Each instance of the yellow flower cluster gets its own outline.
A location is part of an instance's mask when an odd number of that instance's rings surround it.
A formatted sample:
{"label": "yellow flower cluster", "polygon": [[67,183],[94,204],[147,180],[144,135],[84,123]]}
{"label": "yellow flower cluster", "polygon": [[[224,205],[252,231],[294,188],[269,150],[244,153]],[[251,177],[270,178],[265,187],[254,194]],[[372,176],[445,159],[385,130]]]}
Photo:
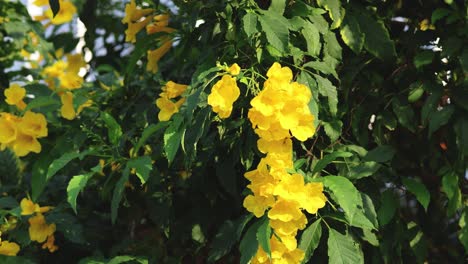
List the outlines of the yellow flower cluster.
{"label": "yellow flower cluster", "polygon": [[22,118],[5,112],[0,113],[0,149],[2,150],[8,147],[12,149],[18,157],[25,156],[31,152],[37,153],[41,152],[41,145],[36,138],[46,137],[48,133],[47,122],[43,114],[27,111]]}
{"label": "yellow flower cluster", "polygon": [[[160,14],[153,17],[148,15],[154,12],[154,9],[148,8],[141,9],[137,7],[134,0],[130,0],[132,1],[125,6],[125,16],[122,20],[122,23],[129,25],[125,32],[126,36],[126,41],[134,43],[136,42],[136,36],[142,29],[146,27],[146,33],[149,35],[161,32],[170,33],[174,32],[175,29],[168,27],[169,23],[169,14]],[[158,70],[158,61],[169,51],[172,46],[172,41],[170,37],[166,36],[159,37],[161,43],[161,47],[147,51],[147,55],[148,61],[146,70],[155,74]]]}
{"label": "yellow flower cluster", "polygon": [[56,251],[59,247],[54,244],[55,240],[54,233],[56,229],[56,225],[52,223],[53,224],[47,224],[43,213],[47,212],[53,208],[49,206],[41,207],[30,200],[26,198],[23,198],[20,203],[21,210],[21,215],[30,215],[35,214],[34,216],[30,217],[28,221],[30,225],[29,230],[29,234],[31,241],[36,241],[39,243],[44,243],[42,246],[43,249],[48,249],[51,253]]}
{"label": "yellow flower cluster", "polygon": [[66,54],[66,60],[58,60],[52,65],[45,68],[42,73],[45,77],[45,81],[52,90],[57,91],[62,103],[61,112],[62,117],[69,120],[73,120],[84,108],[91,106],[92,102],[91,100],[86,101],[85,103],[78,107],[76,112],[73,103],[73,95],[72,90],[81,88],[84,81],[82,77],[79,74],[80,69],[86,66],[86,64],[81,54]]}
{"label": "yellow flower cluster", "polygon": [[[214,112],[218,114],[220,118],[226,118],[230,116],[233,108],[233,103],[239,98],[240,92],[236,82],[236,79],[229,75],[224,75],[213,87],[210,94],[208,95],[207,102],[212,108]],[[238,75],[240,72],[240,68],[236,62],[230,67],[225,70],[232,75]]]}
{"label": "yellow flower cluster", "polygon": [[162,89],[160,96],[156,101],[156,105],[159,109],[158,119],[161,121],[169,121],[173,114],[177,113],[179,110],[181,105],[185,102],[185,98],[181,98],[175,102],[171,100],[182,95],[187,89],[188,85],[178,84],[170,80]]}
{"label": "yellow flower cluster", "polygon": [[271,237],[271,260],[260,246],[252,263],[300,263],[304,255],[303,251],[297,248],[296,236],[298,231],[304,229],[308,221],[303,211],[314,214],[325,205],[326,200],[321,183],[305,183],[302,175],[287,173],[288,169],[293,169],[292,136],[302,141],[312,136],[315,130],[313,123],[314,118],[308,107],[311,96],[310,90],[305,86],[292,81],[292,70],[275,62],[266,74],[268,78],[264,84],[264,88],[251,102],[252,107],[249,111],[248,116],[257,134],[260,138],[257,143],[259,150],[266,155],[255,170],[247,172],[244,176],[251,182],[247,187],[254,193],[246,197],[243,204],[245,208],[257,217],[262,217],[266,212],[276,236]]}
{"label": "yellow flower cluster", "polygon": [[[44,20],[50,20],[50,22],[44,26],[47,26],[51,24],[58,25],[63,24],[69,22],[73,19],[73,16],[77,13],[77,9],[75,5],[71,2],[66,0],[59,0],[60,8],[59,12],[54,16],[52,11],[50,7],[46,9],[44,15],[34,17],[35,20],[43,21]],[[37,6],[49,6],[49,0],[36,0],[32,3]]]}
{"label": "yellow flower cluster", "polygon": [[14,105],[20,110],[24,110],[27,106],[23,100],[26,95],[26,89],[17,84],[12,84],[9,88],[5,89],[4,93],[5,97],[5,102],[10,105]]}

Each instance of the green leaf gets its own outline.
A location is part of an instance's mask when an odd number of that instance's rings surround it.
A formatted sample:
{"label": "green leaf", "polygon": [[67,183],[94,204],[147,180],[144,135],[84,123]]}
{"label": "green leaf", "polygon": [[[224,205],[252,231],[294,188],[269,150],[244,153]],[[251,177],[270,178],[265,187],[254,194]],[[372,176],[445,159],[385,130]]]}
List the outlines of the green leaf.
{"label": "green leaf", "polygon": [[239,250],[241,254],[240,264],[245,264],[249,263],[252,258],[254,257],[257,252],[259,247],[259,243],[257,239],[256,235],[262,223],[262,221],[257,221],[248,229],[240,243],[239,248]]}
{"label": "green leaf", "polygon": [[166,154],[166,157],[169,163],[170,165],[174,159],[177,152],[180,146],[181,141],[183,133],[183,129],[181,127],[183,119],[179,116],[175,115],[172,122],[171,122],[169,126],[166,130],[164,134],[164,150]]}
{"label": "green leaf", "polygon": [[410,86],[410,90],[408,96],[408,101],[411,103],[418,101],[424,93],[424,89],[422,83],[420,82],[415,82]]}
{"label": "green leaf", "polygon": [[56,106],[60,105],[60,103],[56,98],[48,96],[42,96],[35,98],[30,102],[28,104],[24,111],[28,111],[34,109],[44,107],[53,105]]}
{"label": "green leaf", "polygon": [[405,105],[397,98],[393,98],[392,103],[393,110],[400,124],[404,127],[410,130],[411,132],[415,132],[416,128],[415,123],[416,123],[415,118],[415,114],[412,107],[409,105]]}
{"label": "green leaf", "polygon": [[332,228],[330,228],[329,231],[328,245],[328,249],[329,263],[338,264],[357,264],[364,263],[364,257],[359,243],[352,238],[349,234],[343,235],[339,232]]}
{"label": "green leaf", "polygon": [[317,81],[319,93],[324,96],[328,97],[328,103],[330,111],[332,115],[336,115],[337,113],[338,100],[337,89],[328,79],[324,78],[319,75],[314,74],[315,80]]}
{"label": "green leaf", "polygon": [[262,219],[261,222],[260,226],[257,231],[256,236],[257,240],[259,244],[263,249],[266,254],[271,258],[271,247],[270,243],[271,235],[271,229],[268,217],[263,217],[263,221]]}
{"label": "green leaf", "polygon": [[396,210],[398,206],[398,201],[393,192],[391,189],[387,189],[389,190],[384,191],[381,196],[380,206],[377,213],[380,225],[381,226],[383,226],[387,224],[391,221],[395,214]]}
{"label": "green leaf", "polygon": [[49,166],[47,173],[46,180],[48,180],[53,177],[56,173],[68,164],[68,163],[74,159],[78,158],[82,155],[78,152],[72,151],[74,152],[69,152],[64,154],[59,158],[54,160]]}
{"label": "green leaf", "polygon": [[419,69],[424,66],[432,63],[435,53],[432,51],[423,51],[419,53],[414,57],[414,64],[417,69]]}
{"label": "green leaf", "polygon": [[247,37],[251,37],[254,33],[258,32],[257,29],[257,16],[255,13],[251,12],[248,12],[243,16],[242,21],[243,27],[245,34],[246,32]]}
{"label": "green leaf", "polygon": [[158,132],[162,131],[162,129],[167,127],[168,123],[166,122],[158,122],[160,123],[150,125],[143,130],[141,138],[138,141],[134,148],[134,153],[137,154],[139,150],[143,145],[149,138],[150,137]]}
{"label": "green leaf", "polygon": [[374,226],[378,228],[379,226],[377,215],[373,202],[373,201],[369,196],[364,193],[360,193],[363,204],[364,212],[364,213],[367,219],[371,220],[370,221]]}
{"label": "green leaf", "polygon": [[442,189],[446,194],[448,199],[447,214],[450,218],[456,211],[456,210],[462,206],[462,197],[458,182],[459,180],[457,174],[454,172],[450,172],[446,174],[445,174],[442,179]]}
{"label": "green leaf", "polygon": [[439,20],[449,15],[452,12],[448,9],[444,8],[436,8],[432,13],[431,20],[431,24],[434,24]]}
{"label": "green leaf", "polygon": [[318,246],[320,242],[320,239],[322,234],[321,219],[318,219],[304,230],[301,236],[298,248],[304,251],[304,257],[302,263],[307,263],[312,256],[314,251]]}
{"label": "green leaf", "polygon": [[376,57],[382,60],[389,60],[395,57],[396,53],[394,43],[391,39],[388,31],[383,22],[374,18],[367,14],[367,11],[362,9],[357,11],[359,13],[356,17],[358,21],[360,29],[365,35],[364,47],[372,54]]}
{"label": "green leaf", "polygon": [[354,53],[359,54],[363,47],[365,39],[365,35],[361,31],[359,24],[356,18],[349,12],[345,16],[343,23],[340,29],[340,34],[343,41]]}
{"label": "green leaf", "polygon": [[141,264],[148,264],[148,260],[147,259],[142,257],[128,256],[116,256],[107,262],[107,264],[118,264],[125,263],[131,261],[136,261]]}
{"label": "green leaf", "polygon": [[19,256],[8,256],[0,255],[0,263],[5,264],[37,264],[37,262],[31,260],[25,257]]}
{"label": "green leaf", "polygon": [[334,120],[330,122],[323,122],[325,132],[328,137],[329,137],[331,142],[337,141],[340,136],[341,136],[343,123],[342,122],[341,120]]}
{"label": "green leaf", "polygon": [[408,229],[410,246],[416,257],[417,261],[417,263],[424,263],[426,259],[428,250],[428,243],[423,233],[416,223],[412,222],[408,223]]}
{"label": "green leaf", "polygon": [[382,163],[387,162],[392,160],[396,152],[394,148],[392,146],[388,145],[381,145],[369,151],[363,159],[363,161],[372,161]]}
{"label": "green leaf", "polygon": [[[442,90],[438,89],[434,91],[430,91],[432,92],[426,100],[421,110],[421,121],[422,121],[424,125],[426,121],[430,116],[433,112],[437,111],[437,109],[438,103],[442,95]],[[428,90],[429,88],[424,87]]]}
{"label": "green leaf", "polygon": [[76,214],[77,214],[76,204],[76,200],[79,193],[83,190],[92,174],[93,173],[87,173],[89,174],[78,175],[74,176],[69,182],[68,186],[67,187],[67,200]]}
{"label": "green leaf", "polygon": [[363,228],[375,229],[375,227],[369,219],[365,216],[363,206],[363,202],[360,193],[356,188],[347,178],[340,176],[327,176],[320,179],[324,185],[332,194],[332,199],[344,210],[346,218],[350,225]]}
{"label": "green leaf", "polygon": [[379,245],[379,242],[378,237],[371,231],[373,230],[366,229],[362,229],[363,233],[362,235],[362,239],[366,241],[370,244],[376,247],[380,246]]}
{"label": "green leaf", "polygon": [[301,32],[306,41],[308,53],[312,56],[317,57],[319,56],[321,48],[320,35],[318,30],[315,25],[309,22],[310,21],[304,21],[304,26]]}
{"label": "green leaf", "polygon": [[129,179],[130,170],[128,166],[126,166],[120,178],[117,182],[114,189],[112,198],[111,203],[111,220],[112,224],[115,224],[117,217],[118,210],[125,188],[125,184]]}
{"label": "green leaf", "polygon": [[408,190],[410,192],[414,194],[416,198],[426,211],[430,201],[430,194],[425,185],[415,180],[405,177],[403,177],[402,180],[403,183]]}
{"label": "green leaf", "polygon": [[263,33],[264,31],[269,44],[270,44],[280,52],[283,53],[285,52],[288,45],[289,39],[289,23],[287,19],[281,15],[275,13],[270,11],[264,11],[260,17],[259,15],[259,20],[262,27]]}
{"label": "green leaf", "polygon": [[116,145],[117,145],[122,135],[122,130],[120,126],[117,122],[110,114],[105,112],[101,112],[101,118],[105,123],[108,129],[108,136],[111,144]]}
{"label": "green leaf", "polygon": [[468,118],[464,117],[460,117],[455,123],[454,127],[456,135],[456,142],[458,147],[461,152],[465,157],[468,156]]}
{"label": "green leaf", "polygon": [[344,13],[344,9],[341,8],[341,2],[338,0],[317,0],[318,5],[324,8],[325,9],[329,12],[330,17],[333,21],[331,28],[332,29],[338,28],[340,26],[343,19]]}
{"label": "green leaf", "polygon": [[353,156],[352,152],[336,151],[332,153],[325,156],[320,160],[317,163],[312,171],[313,176],[314,175],[319,172],[323,170],[327,165],[338,158],[345,158]]}
{"label": "green leaf", "polygon": [[270,6],[268,10],[279,14],[282,15],[284,12],[286,5],[286,0],[272,0]]}
{"label": "green leaf", "polygon": [[464,246],[465,252],[468,252],[468,224],[467,226],[468,218],[468,209],[466,206],[460,218],[458,223],[460,227],[460,230],[458,234],[458,237],[462,245]]}
{"label": "green leaf", "polygon": [[54,17],[57,15],[60,10],[60,4],[59,0],[49,0],[49,4],[53,14],[53,18]]}
{"label": "green leaf", "polygon": [[378,163],[371,161],[366,161],[368,162],[359,163],[358,165],[349,167],[349,171],[347,177],[350,179],[356,180],[359,179],[373,175],[376,172],[380,169],[381,165]]}
{"label": "green leaf", "polygon": [[329,62],[323,61],[311,61],[304,64],[303,67],[308,67],[320,72],[324,74],[329,74],[333,75],[337,80],[338,78],[338,76],[336,71],[333,65],[332,66]]}
{"label": "green leaf", "polygon": [[241,217],[234,221],[228,220],[223,223],[213,240],[211,244],[211,249],[208,256],[208,262],[212,263],[218,260],[230,252],[232,247],[239,239],[245,226],[251,219],[253,215],[249,214]]}
{"label": "green leaf", "polygon": [[34,163],[32,169],[31,185],[32,193],[32,200],[35,201],[37,200],[44,189],[46,185],[47,181],[47,179],[48,167],[51,162],[50,157],[46,156],[48,155],[43,155],[43,156],[39,158],[39,160]]}
{"label": "green leaf", "polygon": [[152,162],[151,158],[148,156],[143,156],[141,157],[133,158],[127,162],[127,166],[131,169],[133,168],[136,170],[136,174],[140,180],[141,184],[141,185],[145,184],[148,179],[150,175],[151,170],[153,169]]}
{"label": "green leaf", "polygon": [[71,242],[83,245],[87,243],[83,235],[83,227],[75,216],[69,213],[62,212],[55,210],[53,210],[46,215],[46,220],[48,223],[52,223],[56,224],[56,228],[58,232],[62,233],[64,235],[65,239]]}
{"label": "green leaf", "polygon": [[447,124],[451,117],[455,111],[455,106],[451,105],[447,105],[449,106],[446,106],[442,109],[434,112],[430,115],[429,116],[428,137],[429,137],[437,130],[444,125]]}

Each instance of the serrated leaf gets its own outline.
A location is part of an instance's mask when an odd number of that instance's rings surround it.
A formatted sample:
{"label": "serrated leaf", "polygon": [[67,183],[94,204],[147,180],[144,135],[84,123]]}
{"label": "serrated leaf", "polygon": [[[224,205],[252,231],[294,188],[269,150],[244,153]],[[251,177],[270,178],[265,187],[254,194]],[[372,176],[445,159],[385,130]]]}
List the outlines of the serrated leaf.
{"label": "serrated leaf", "polygon": [[314,74],[315,80],[317,81],[319,93],[324,96],[327,97],[328,101],[329,108],[332,115],[336,115],[337,113],[338,99],[337,89],[328,79],[324,78],[319,75]]}
{"label": "serrated leaf", "polygon": [[174,159],[177,152],[180,146],[181,141],[183,133],[183,131],[181,128],[182,123],[182,119],[178,116],[174,116],[173,120],[169,126],[166,130],[164,134],[164,150],[169,164],[171,164]]}
{"label": "serrated leaf", "polygon": [[363,204],[364,213],[367,219],[369,219],[372,224],[377,228],[379,227],[379,225],[376,211],[374,205],[373,200],[367,195],[366,194],[361,192],[362,193],[360,193]]}
{"label": "serrated leaf", "polygon": [[304,251],[304,257],[302,261],[302,263],[307,263],[312,255],[314,251],[318,246],[320,242],[320,239],[322,234],[321,219],[318,219],[304,230],[301,236],[298,248]]}
{"label": "serrated leaf", "polygon": [[392,146],[388,145],[381,145],[369,151],[363,159],[363,161],[372,161],[382,163],[387,162],[392,160],[396,152],[394,148]]}
{"label": "serrated leaf", "polygon": [[429,116],[428,137],[429,137],[437,130],[444,125],[447,124],[455,111],[455,106],[451,105],[448,105],[442,109],[434,112],[430,115]]}
{"label": "serrated leaf", "polygon": [[346,218],[350,225],[363,228],[375,229],[375,227],[369,219],[365,216],[363,206],[362,198],[359,191],[356,188],[347,178],[340,176],[327,176],[320,179],[324,185],[332,194],[332,199],[344,210]]}
{"label": "serrated leaf", "polygon": [[256,236],[257,240],[259,244],[267,255],[271,258],[271,247],[270,243],[271,233],[271,229],[268,217],[264,217],[257,231]]}
{"label": "serrated leaf", "polygon": [[101,112],[101,119],[105,122],[106,126],[108,129],[108,135],[110,143],[114,145],[117,145],[119,141],[123,134],[120,126],[117,122],[110,114],[105,112]]}
{"label": "serrated leaf", "polygon": [[153,169],[152,162],[151,158],[148,156],[143,156],[141,157],[133,158],[127,162],[127,166],[131,169],[134,168],[139,179],[140,179],[141,185],[145,184],[148,179],[150,175],[151,170]]}
{"label": "serrated leaf", "polygon": [[241,254],[240,264],[245,264],[249,263],[252,258],[254,257],[257,252],[259,247],[259,243],[256,236],[257,232],[259,228],[262,223],[262,221],[257,221],[251,226],[249,228],[241,241],[239,246],[239,250]]}
{"label": "serrated leaf", "polygon": [[330,228],[329,231],[328,245],[328,249],[329,263],[338,264],[357,264],[364,263],[364,257],[361,249],[359,243],[352,238],[349,234],[343,235],[339,232],[332,228]]}
{"label": "serrated leaf", "polygon": [[265,32],[268,43],[270,44],[280,52],[282,53],[285,52],[288,45],[289,39],[289,23],[287,19],[281,15],[268,11],[262,13],[262,15],[258,18],[262,27],[262,31]]}
{"label": "serrated leaf", "polygon": [[338,78],[338,76],[336,71],[333,65],[328,62],[330,61],[311,61],[304,64],[303,67],[307,67],[311,68],[324,74],[329,74],[333,75],[337,80]]}
{"label": "serrated leaf", "polygon": [[148,260],[147,259],[142,257],[128,256],[116,256],[107,262],[107,264],[118,264],[125,263],[131,261],[135,261],[141,264],[148,264]]}
{"label": "serrated leaf", "polygon": [[421,183],[410,178],[404,177],[403,176],[402,181],[403,183],[408,190],[410,192],[415,195],[416,198],[426,211],[430,201],[430,194],[425,185]]}
{"label": "serrated leaf", "polygon": [[129,179],[130,170],[127,165],[122,173],[122,174],[120,178],[117,182],[114,189],[112,198],[111,203],[111,220],[112,224],[115,224],[117,217],[118,210],[125,188],[125,184]]}
{"label": "serrated leaf", "polygon": [[342,25],[340,29],[340,34],[343,41],[354,53],[359,54],[363,47],[365,40],[365,35],[362,33],[357,20],[352,14],[348,12],[345,17]]}
{"label": "serrated leaf", "polygon": [[49,166],[47,172],[46,180],[48,180],[53,177],[56,173],[64,167],[71,161],[81,156],[82,155],[78,152],[71,152],[63,154],[60,158],[54,160]]}
{"label": "serrated leaf", "polygon": [[76,203],[77,197],[79,193],[83,190],[92,174],[87,173],[89,174],[78,175],[74,176],[69,182],[67,188],[67,201],[71,206],[75,213],[76,214],[77,214]]}
{"label": "serrated leaf", "polygon": [[248,37],[250,37],[255,33],[257,32],[257,16],[255,13],[251,12],[248,12],[243,16],[242,21],[244,31]]}
{"label": "serrated leaf", "polygon": [[318,4],[329,12],[330,17],[333,21],[331,28],[332,29],[338,28],[341,24],[343,19],[344,13],[344,9],[341,8],[341,2],[338,0],[317,0]]}
{"label": "serrated leaf", "polygon": [[360,29],[365,35],[364,47],[372,54],[376,57],[382,60],[389,60],[395,57],[396,53],[394,43],[391,39],[388,31],[383,22],[372,17],[364,10],[358,10],[359,14],[356,18],[359,24]]}
{"label": "serrated leaf", "polygon": [[60,10],[60,4],[59,0],[49,0],[49,5],[51,9],[53,16],[53,18],[57,15]]}
{"label": "serrated leaf", "polygon": [[284,12],[286,5],[286,0],[272,0],[270,6],[268,10],[279,14],[282,15]]}
{"label": "serrated leaf", "polygon": [[353,156],[352,152],[336,151],[332,153],[324,156],[321,160],[319,160],[312,171],[313,176],[314,175],[319,172],[323,170],[327,165],[338,158],[345,158]]}
{"label": "serrated leaf", "polygon": [[312,56],[317,57],[320,53],[321,47],[320,36],[319,31],[315,25],[308,21],[301,20],[303,21],[303,25],[302,34],[306,41],[307,47],[307,52]]}

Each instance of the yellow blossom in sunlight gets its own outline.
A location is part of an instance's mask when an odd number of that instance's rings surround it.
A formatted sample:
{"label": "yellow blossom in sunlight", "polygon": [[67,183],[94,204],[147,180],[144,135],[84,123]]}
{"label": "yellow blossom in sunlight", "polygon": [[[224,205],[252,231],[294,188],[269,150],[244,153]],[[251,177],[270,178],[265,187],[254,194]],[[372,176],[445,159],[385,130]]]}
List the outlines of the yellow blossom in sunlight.
{"label": "yellow blossom in sunlight", "polygon": [[21,211],[21,215],[30,215],[36,213],[44,213],[49,211],[52,207],[48,206],[40,207],[39,204],[33,203],[30,199],[26,198],[23,198],[20,203]]}
{"label": "yellow blossom in sunlight", "polygon": [[49,4],[49,0],[34,0],[33,3],[33,4],[37,6],[41,6],[48,5]]}
{"label": "yellow blossom in sunlight", "polygon": [[76,113],[74,109],[73,102],[73,94],[70,92],[65,92],[60,95],[61,100],[62,104],[61,111],[61,116],[66,119],[71,120],[72,120],[76,117]]}
{"label": "yellow blossom in sunlight", "polygon": [[179,96],[183,94],[186,90],[188,86],[189,85],[178,84],[172,81],[170,81],[166,83],[166,84],[162,89],[163,92],[159,95],[162,97],[165,97],[169,99],[171,99]]}
{"label": "yellow blossom in sunlight", "polygon": [[235,76],[239,74],[241,69],[237,63],[232,64],[228,69],[227,72],[232,75]]}
{"label": "yellow blossom in sunlight", "polygon": [[173,114],[174,114],[178,112],[181,105],[185,102],[185,98],[181,98],[180,100],[175,103],[169,99],[164,97],[163,97],[156,99],[156,105],[160,110],[160,111],[158,115],[158,119],[161,121],[169,121]]}
{"label": "yellow blossom in sunlight", "polygon": [[60,5],[60,9],[58,13],[54,17],[51,9],[50,8],[45,11],[45,16],[50,19],[52,24],[56,25],[63,24],[69,22],[73,19],[73,16],[77,13],[77,9],[73,3],[69,1],[63,0],[59,0]]}
{"label": "yellow blossom in sunlight", "polygon": [[153,12],[154,10],[149,8],[141,9],[137,8],[136,4],[134,0],[131,0],[131,2],[125,5],[125,16],[122,20],[123,25],[124,24],[130,24],[131,22],[135,22],[142,18],[142,17],[147,15]]}
{"label": "yellow blossom in sunlight", "polygon": [[220,118],[226,118],[230,116],[233,108],[233,103],[236,101],[240,94],[240,92],[235,79],[228,75],[224,75],[221,80],[218,81],[213,87],[210,94],[208,96],[208,104],[212,107],[214,112],[218,113]]}
{"label": "yellow blossom in sunlight", "polygon": [[31,241],[36,241],[40,243],[46,241],[47,237],[53,235],[54,231],[55,233],[56,228],[55,224],[47,224],[45,220],[45,217],[40,213],[39,213],[34,216],[28,219],[30,225],[29,230],[29,234]]}
{"label": "yellow blossom in sunlight", "polygon": [[27,107],[23,100],[26,94],[26,89],[17,84],[13,84],[8,88],[4,91],[5,98],[6,96],[5,102],[10,105],[14,105],[18,107],[18,109],[23,110]]}
{"label": "yellow blossom in sunlight", "polygon": [[13,242],[5,241],[1,241],[0,248],[0,255],[12,256],[16,256],[20,250],[20,248],[18,244]]}
{"label": "yellow blossom in sunlight", "polygon": [[130,22],[128,25],[127,31],[126,29],[125,31],[126,38],[125,41],[128,42],[135,43],[136,41],[136,35],[139,32],[151,22],[151,17],[147,17],[141,21],[135,22],[136,23]]}
{"label": "yellow blossom in sunlight", "polygon": [[20,133],[18,133],[16,139],[11,145],[12,150],[13,150],[18,157],[22,157],[25,156],[31,152],[38,153],[40,153],[42,149],[40,144],[36,138],[32,136],[26,134]]}
{"label": "yellow blossom in sunlight", "polygon": [[40,113],[36,113],[29,111],[27,111],[22,118],[21,121],[18,126],[19,130],[23,133],[37,138],[46,137],[48,134],[47,123],[46,119],[44,115]]}
{"label": "yellow blossom in sunlight", "polygon": [[17,133],[17,126],[18,118],[15,116],[8,113],[0,113],[0,144],[6,144],[10,143],[16,139]]}
{"label": "yellow blossom in sunlight", "polygon": [[160,47],[154,50],[148,50],[147,53],[148,62],[147,65],[146,70],[150,72],[154,73],[158,72],[158,63],[161,58],[169,51],[172,46],[172,41],[166,39]]}

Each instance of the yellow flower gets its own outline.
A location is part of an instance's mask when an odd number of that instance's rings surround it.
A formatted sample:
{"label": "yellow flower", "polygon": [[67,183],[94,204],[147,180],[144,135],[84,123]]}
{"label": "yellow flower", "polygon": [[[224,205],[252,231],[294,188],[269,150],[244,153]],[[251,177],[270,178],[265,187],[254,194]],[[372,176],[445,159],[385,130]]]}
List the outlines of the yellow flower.
{"label": "yellow flower", "polygon": [[171,100],[164,97],[163,97],[156,99],[156,105],[160,110],[160,111],[158,115],[158,119],[161,121],[169,121],[173,114],[174,114],[178,112],[181,105],[185,102],[185,98],[180,99],[179,101],[175,103],[171,101]]}
{"label": "yellow flower", "polygon": [[44,213],[49,211],[52,207],[48,206],[40,207],[39,204],[34,203],[30,200],[26,198],[23,198],[20,203],[21,211],[21,215],[30,215],[36,213]]}
{"label": "yellow flower", "polygon": [[268,213],[268,217],[273,220],[279,220],[285,222],[298,219],[301,218],[302,214],[303,214],[300,209],[298,203],[294,201],[281,200],[277,200],[276,202]]}
{"label": "yellow flower", "polygon": [[175,29],[168,27],[167,27],[169,23],[169,15],[167,14],[163,14],[155,16],[154,16],[153,20],[156,21],[146,26],[146,30],[148,35],[150,35],[158,32],[162,32],[171,33],[175,31]]}
{"label": "yellow flower", "polygon": [[46,241],[47,237],[52,235],[55,232],[56,228],[55,224],[52,224],[48,225],[45,220],[44,216],[40,213],[39,213],[34,216],[30,218],[29,219],[30,226],[29,229],[29,234],[31,241],[36,241],[40,243]]}
{"label": "yellow flower", "polygon": [[419,25],[421,31],[431,30],[435,30],[435,26],[430,23],[429,19],[425,19],[421,21]]}
{"label": "yellow flower", "polygon": [[47,123],[46,119],[44,115],[40,113],[36,113],[29,111],[27,111],[22,118],[18,125],[19,130],[25,135],[29,135],[36,138],[46,137],[48,134]]}
{"label": "yellow flower", "polygon": [[11,144],[12,149],[18,157],[22,157],[25,156],[31,152],[40,153],[41,151],[41,146],[37,139],[34,137],[26,134],[20,133],[18,133],[17,136],[16,140]]}
{"label": "yellow flower", "polygon": [[88,100],[79,106],[78,107],[77,111],[76,112],[77,115],[79,115],[84,109],[85,108],[89,107],[93,105],[93,101],[89,99],[90,100]]}
{"label": "yellow flower", "polygon": [[228,75],[224,75],[221,80],[218,81],[213,87],[211,92],[208,96],[208,104],[212,106],[214,112],[218,113],[219,117],[226,118],[230,116],[233,108],[233,103],[236,101],[240,94],[240,92],[235,79]]}
{"label": "yellow flower", "polygon": [[169,51],[172,46],[172,41],[165,39],[165,40],[162,45],[158,48],[154,50],[148,50],[147,53],[148,62],[147,65],[146,70],[153,73],[157,73],[158,69],[158,63],[161,58]]}
{"label": "yellow flower", "polygon": [[42,249],[48,249],[51,254],[57,250],[58,250],[58,246],[54,244],[55,242],[55,238],[53,234],[47,237],[47,241],[42,245]]}
{"label": "yellow flower", "polygon": [[86,66],[86,62],[85,62],[83,57],[82,54],[68,54],[66,55],[67,61],[67,71],[70,72],[77,74],[78,74],[81,68]]}
{"label": "yellow flower", "polygon": [[36,0],[32,2],[34,3],[33,4],[37,6],[42,6],[47,5],[49,4],[49,0]]}
{"label": "yellow flower", "polygon": [[125,31],[126,37],[125,41],[135,43],[136,41],[136,34],[139,32],[147,25],[151,22],[151,17],[147,17],[143,20],[138,22],[132,23],[134,22],[129,22],[127,30]]}
{"label": "yellow flower", "polygon": [[235,76],[239,74],[241,69],[237,63],[232,64],[229,68],[227,69],[228,73]]}
{"label": "yellow flower", "polygon": [[22,88],[20,85],[16,84],[12,84],[9,88],[4,91],[5,98],[6,96],[5,102],[10,105],[16,105],[20,110],[24,110],[26,107],[26,105],[23,100],[26,94],[26,89]]}
{"label": "yellow flower", "polygon": [[272,196],[265,197],[263,196],[248,195],[244,200],[243,205],[248,211],[253,213],[257,218],[261,217],[268,208],[274,204],[274,197]]}
{"label": "yellow flower", "polygon": [[18,117],[15,116],[8,113],[0,113],[0,144],[6,144],[10,143],[16,139],[17,133],[17,127]]}
{"label": "yellow flower", "polygon": [[178,84],[172,81],[170,81],[166,83],[166,84],[162,89],[163,92],[162,92],[160,96],[163,97],[170,99],[177,97],[183,94],[186,90],[188,86],[189,85]]}
{"label": "yellow flower", "polygon": [[45,11],[45,16],[50,19],[52,24],[56,25],[63,24],[69,22],[73,19],[73,17],[77,12],[77,10],[75,6],[72,2],[63,0],[59,0],[60,5],[60,9],[58,13],[54,16],[51,9],[49,7],[49,9]]}
{"label": "yellow flower", "polygon": [[144,16],[145,16],[153,12],[154,10],[149,8],[145,9],[138,9],[134,0],[131,0],[131,2],[125,5],[125,16],[122,20],[123,25],[124,24],[138,21],[140,19]]}
{"label": "yellow flower", "polygon": [[0,255],[12,256],[16,256],[20,249],[19,245],[13,242],[5,241],[1,241],[0,248]]}
{"label": "yellow flower", "polygon": [[62,102],[61,113],[62,117],[69,120],[73,120],[76,116],[76,113],[74,109],[73,102],[73,94],[70,92],[65,92],[60,95],[61,101]]}
{"label": "yellow flower", "polygon": [[269,77],[269,79],[274,80],[281,82],[285,82],[289,83],[292,79],[293,75],[291,69],[288,67],[281,67],[280,63],[275,62],[270,68],[267,73],[267,77]]}

